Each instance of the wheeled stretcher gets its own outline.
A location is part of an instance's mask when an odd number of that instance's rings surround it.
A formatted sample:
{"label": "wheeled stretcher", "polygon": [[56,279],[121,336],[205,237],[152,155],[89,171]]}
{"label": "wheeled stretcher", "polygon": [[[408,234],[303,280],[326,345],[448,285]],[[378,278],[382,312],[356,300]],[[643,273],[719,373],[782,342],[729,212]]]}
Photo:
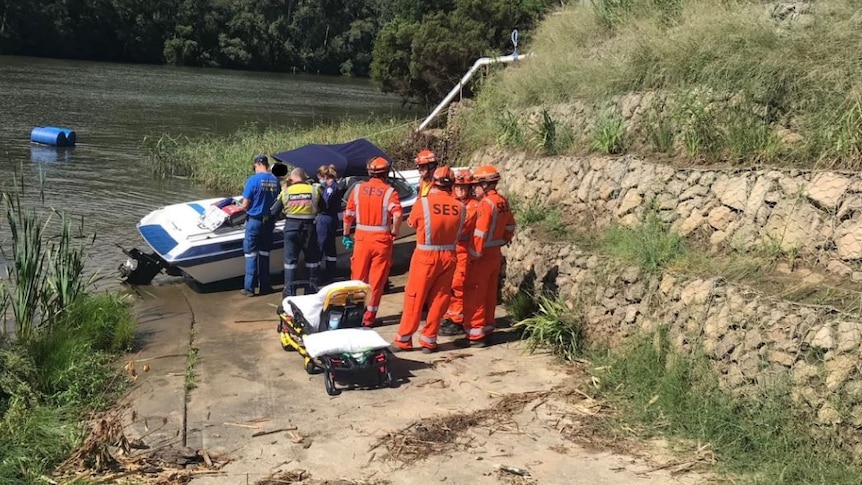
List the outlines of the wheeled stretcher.
{"label": "wheeled stretcher", "polygon": [[371,291],[370,286],[362,281],[352,280],[328,285],[311,294],[285,297],[277,311],[279,318],[278,331],[283,349],[296,351],[303,357],[306,372],[313,375],[322,369],[326,391],[330,395],[338,395],[342,391],[336,387],[336,373],[354,373],[374,370],[377,374],[377,385],[381,387],[394,385],[389,368],[390,353],[388,342],[375,331],[362,327],[362,320]]}

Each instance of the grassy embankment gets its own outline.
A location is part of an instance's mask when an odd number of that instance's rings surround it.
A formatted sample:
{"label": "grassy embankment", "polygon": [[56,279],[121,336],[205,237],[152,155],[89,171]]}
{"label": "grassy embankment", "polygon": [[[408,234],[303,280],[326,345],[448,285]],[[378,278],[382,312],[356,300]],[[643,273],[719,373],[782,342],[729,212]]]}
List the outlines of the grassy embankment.
{"label": "grassy embankment", "polygon": [[[601,416],[597,424],[607,435],[623,439],[661,437],[676,438],[674,448],[684,460],[696,458],[699,452],[715,456],[715,469],[729,484],[857,484],[862,469],[852,464],[836,436],[815,436],[810,433],[811,415],[794,404],[788,383],[780,382],[772,386],[761,385],[754,394],[732,395],[719,387],[719,377],[711,367],[708,358],[698,351],[686,355],[674,349],[665,331],[635,337],[621,347],[611,351],[586,339],[583,302],[565,302],[554,296],[521,294],[506,302],[507,309],[521,331],[529,350],[547,349],[564,361],[586,362],[588,371],[595,379],[590,390],[613,406],[616,412]],[[557,232],[558,210],[545,208],[545,217],[539,216],[539,209],[522,206],[515,208],[519,225],[535,225],[555,242],[576,241],[579,248],[639,266],[646,274],[659,274],[665,271],[685,271],[708,274],[728,274],[730,280],[746,280],[787,257],[778,253],[705,260],[702,253],[690,250],[685,240],[670,231],[657,217],[648,215],[639,226],[632,228],[613,227],[600,234]],[[591,289],[584,289],[583,294],[592,294]]]}
{"label": "grassy embankment", "polygon": [[[778,21],[772,13],[774,2],[747,0],[600,0],[592,7],[570,6],[545,19],[527,50],[537,55],[487,81],[463,124],[465,142],[473,148],[494,144],[533,151],[542,154],[633,151],[654,156],[671,157],[683,163],[719,162],[855,169],[862,165],[862,68],[857,47],[862,41],[862,31],[858,25],[858,1],[834,0],[811,3],[811,12],[793,20]],[[635,126],[628,126],[622,115],[620,98],[634,94],[644,101],[644,112]]]}
{"label": "grassy embankment", "polygon": [[379,146],[396,159],[400,159],[399,154],[409,152],[410,131],[407,124],[397,120],[377,121],[348,121],[319,125],[309,128],[274,128],[260,130],[250,127],[227,137],[209,136],[195,139],[163,137],[148,141],[150,155],[148,161],[154,174],[161,176],[179,176],[188,177],[209,188],[227,193],[239,193],[251,171],[253,157],[260,153],[269,155],[312,143],[328,144],[346,142],[363,136]]}
{"label": "grassy embankment", "polygon": [[[857,26],[857,2],[842,0],[813,3],[811,21],[779,23],[770,18],[771,3],[756,1],[656,0],[594,1],[595,7],[570,7],[546,19],[528,50],[538,56],[487,80],[475,103],[462,120],[462,141],[473,149],[492,144],[541,155],[634,152],[690,164],[718,162],[821,168],[858,169],[862,155],[862,69],[856,52],[862,33]],[[538,295],[535,299],[521,296],[506,303],[531,348],[548,348],[564,360],[585,359],[596,380],[596,391],[620,412],[602,422],[608,433],[626,436],[669,436],[677,438],[684,453],[685,443],[707,445],[717,458],[716,470],[733,483],[792,484],[856,484],[862,471],[851,463],[837,439],[810,435],[810,418],[794,404],[785,382],[759,389],[758,396],[732,396],[721,389],[705,355],[679,355],[663,332],[636,338],[613,353],[584,341],[582,306]],[[539,201],[521,201],[516,208],[520,224],[535,224],[554,241],[570,240],[581,248],[641,266],[646,273],[658,274],[667,270],[703,275],[723,275],[730,281],[747,282],[767,275],[778,262],[793,262],[794,254],[767,247],[743,254],[708,257],[648,213],[638,228],[612,227],[596,234],[566,226],[562,212]],[[637,126],[626,127],[619,100],[634,93],[654,95]],[[859,299],[826,292],[813,295],[826,304],[849,303],[848,311],[860,312]],[[566,117],[567,106],[581,114]]]}
{"label": "grassy embankment", "polygon": [[[131,347],[134,339],[134,324],[127,302],[116,294],[88,294],[90,279],[82,272],[88,246],[76,242],[68,220],[56,213],[46,218],[35,210],[21,205],[18,195],[21,189],[16,181],[13,192],[2,192],[5,221],[11,233],[11,240],[2,249],[9,271],[8,278],[0,284],[0,433],[0,484],[48,483],[51,472],[84,438],[86,421],[90,413],[110,405],[126,382],[114,366],[117,355]],[[12,332],[7,331],[7,322],[11,322]]]}

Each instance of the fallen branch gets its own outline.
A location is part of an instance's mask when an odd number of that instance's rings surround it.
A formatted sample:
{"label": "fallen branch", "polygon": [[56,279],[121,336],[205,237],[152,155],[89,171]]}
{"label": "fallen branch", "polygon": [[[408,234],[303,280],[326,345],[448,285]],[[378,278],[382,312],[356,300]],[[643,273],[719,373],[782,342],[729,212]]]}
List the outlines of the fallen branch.
{"label": "fallen branch", "polygon": [[228,422],[224,422],[223,425],[229,426],[240,427],[250,429],[255,429],[259,430],[260,428],[259,426],[249,425],[245,424]]}
{"label": "fallen branch", "polygon": [[293,426],[289,426],[291,427],[287,427],[268,431],[263,431],[263,430],[253,433],[251,437],[256,437],[268,435],[281,432],[297,430],[297,427]]}

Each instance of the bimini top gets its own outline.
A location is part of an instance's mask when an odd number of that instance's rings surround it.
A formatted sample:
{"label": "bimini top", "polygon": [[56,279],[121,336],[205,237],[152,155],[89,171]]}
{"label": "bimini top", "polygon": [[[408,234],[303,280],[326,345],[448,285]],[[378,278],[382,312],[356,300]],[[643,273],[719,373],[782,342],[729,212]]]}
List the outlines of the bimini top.
{"label": "bimini top", "polygon": [[282,152],[272,155],[273,159],[291,166],[303,168],[309,175],[313,176],[321,165],[334,165],[339,177],[360,176],[367,175],[366,164],[369,159],[376,157],[382,157],[392,163],[392,159],[381,149],[366,139],[361,138],[347,143],[326,145],[322,144],[310,144],[291,150]]}

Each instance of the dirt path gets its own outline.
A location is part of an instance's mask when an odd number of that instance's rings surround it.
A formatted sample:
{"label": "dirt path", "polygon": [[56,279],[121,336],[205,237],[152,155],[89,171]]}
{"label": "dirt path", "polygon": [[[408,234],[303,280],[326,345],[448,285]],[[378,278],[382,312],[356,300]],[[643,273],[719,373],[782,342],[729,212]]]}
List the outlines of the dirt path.
{"label": "dirt path", "polygon": [[[288,471],[305,470],[317,481],[303,481],[303,475],[280,475],[283,483],[382,483],[405,484],[445,483],[498,484],[695,484],[702,480],[696,475],[671,476],[670,472],[644,460],[585,449],[568,437],[582,419],[595,411],[583,395],[564,392],[578,383],[569,366],[558,365],[548,355],[527,355],[517,340],[483,349],[458,349],[445,337],[439,353],[427,355],[416,352],[396,354],[392,367],[400,386],[391,389],[347,390],[335,398],[325,394],[322,376],[305,374],[300,356],[282,350],[276,331],[275,310],[281,295],[243,299],[236,291],[198,295],[182,284],[148,288],[140,305],[142,344],[137,366],[146,361],[150,371],[141,373],[128,399],[126,434],[132,439],[139,438],[153,451],[184,446],[205,452],[214,461],[230,459],[217,473],[207,472],[194,477],[193,484],[254,484]],[[390,341],[396,330],[405,275],[394,275],[395,292],[384,297],[379,333]],[[529,478],[496,470],[498,464],[528,470]],[[190,367],[189,343],[197,350]],[[194,378],[188,377],[188,367],[194,368]]]}

